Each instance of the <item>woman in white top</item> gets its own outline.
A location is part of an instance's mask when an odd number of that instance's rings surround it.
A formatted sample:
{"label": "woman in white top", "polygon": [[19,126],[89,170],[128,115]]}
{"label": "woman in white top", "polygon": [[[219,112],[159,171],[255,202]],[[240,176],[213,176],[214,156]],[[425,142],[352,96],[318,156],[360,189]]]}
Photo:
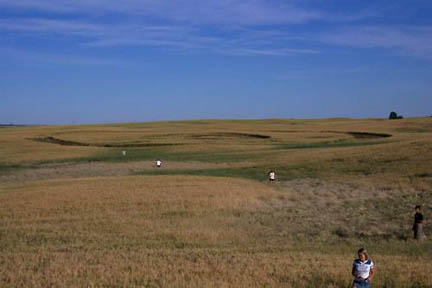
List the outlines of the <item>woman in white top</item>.
{"label": "woman in white top", "polygon": [[371,288],[370,284],[373,278],[374,272],[374,265],[373,260],[369,259],[366,249],[362,248],[358,250],[358,259],[354,260],[352,270],[352,275],[355,277],[351,288]]}

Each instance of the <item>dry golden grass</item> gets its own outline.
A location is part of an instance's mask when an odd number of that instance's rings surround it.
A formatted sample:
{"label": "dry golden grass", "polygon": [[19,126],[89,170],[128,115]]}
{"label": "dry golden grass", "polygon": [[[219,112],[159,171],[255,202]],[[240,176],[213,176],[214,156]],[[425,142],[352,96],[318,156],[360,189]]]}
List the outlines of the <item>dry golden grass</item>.
{"label": "dry golden grass", "polygon": [[28,127],[6,128],[0,129],[0,163],[13,164],[55,160],[73,158],[83,157],[91,155],[106,148],[84,147],[80,147],[53,145],[37,142],[30,140],[32,138],[38,137],[42,135],[50,135],[67,128],[52,126],[41,126],[39,127]]}
{"label": "dry golden grass", "polygon": [[[100,147],[90,147],[66,146],[37,142],[29,140],[40,137],[54,137],[59,139],[96,145],[111,144],[117,145],[167,144],[180,144],[165,149],[172,152],[209,152],[241,150],[239,151],[259,152],[279,144],[308,144],[328,142],[339,142],[355,140],[353,136],[344,133],[354,131],[358,132],[387,133],[394,137],[377,140],[387,142],[408,143],[413,140],[430,145],[432,132],[432,121],[430,117],[422,119],[406,119],[398,121],[333,119],[325,120],[273,120],[251,121],[202,121],[106,125],[80,126],[48,126],[9,128],[0,129],[0,158],[2,163],[12,163],[34,162],[61,159],[71,159],[88,156],[105,152],[108,148]],[[261,135],[272,137],[268,139],[240,136],[244,134]],[[303,155],[308,156],[310,151],[297,151],[289,154]],[[363,151],[365,147],[352,147],[356,150]],[[279,157],[280,153],[273,153]]]}
{"label": "dry golden grass", "polygon": [[[432,210],[432,118],[391,121],[376,119],[355,120],[345,119],[299,120],[221,121],[216,120],[79,126],[43,126],[0,129],[0,287],[349,287],[351,263],[357,249],[365,245],[376,264],[377,272],[373,287],[427,287],[432,284],[432,232],[430,223],[424,227],[428,238],[420,244],[411,240],[412,208],[422,203],[427,220]],[[45,137],[83,143],[91,146],[69,146],[33,141]],[[357,138],[347,132],[387,133],[393,136],[388,138]],[[271,167],[277,170],[278,182],[272,186],[266,182],[266,174]],[[154,160],[160,157],[165,162],[161,169],[154,168]],[[184,175],[230,176],[228,178]],[[120,150],[127,150],[127,157],[121,157]],[[157,146],[161,144],[176,144],[171,146]],[[107,144],[115,147],[99,147]]]}
{"label": "dry golden grass", "polygon": [[[28,185],[3,185],[0,195],[2,206],[0,213],[0,251],[0,286],[6,287],[224,287],[347,287],[351,281],[350,267],[356,247],[356,243],[325,244],[300,244],[292,241],[290,234],[299,233],[296,220],[292,226],[276,227],[277,223],[260,225],[259,221],[268,221],[269,213],[290,200],[284,200],[292,191],[280,190],[270,186],[249,181],[220,178],[167,176],[131,176],[123,177],[36,182]],[[376,287],[410,287],[414,283],[425,285],[431,282],[430,251],[416,256],[406,255],[402,249],[391,251],[371,247],[370,251],[377,267]],[[303,218],[303,224],[309,225],[314,222]],[[299,190],[305,183],[293,183]],[[272,220],[279,220],[276,210]],[[296,200],[296,206],[304,201]],[[278,238],[274,233],[282,233]],[[416,245],[408,242],[406,246]]]}

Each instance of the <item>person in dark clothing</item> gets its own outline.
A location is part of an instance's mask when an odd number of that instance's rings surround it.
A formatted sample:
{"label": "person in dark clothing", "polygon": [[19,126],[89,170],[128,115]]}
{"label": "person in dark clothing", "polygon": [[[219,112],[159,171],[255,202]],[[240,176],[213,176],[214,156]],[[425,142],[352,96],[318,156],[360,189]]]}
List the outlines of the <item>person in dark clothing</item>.
{"label": "person in dark clothing", "polygon": [[424,218],[422,213],[421,212],[421,206],[419,205],[418,204],[415,208],[414,221],[413,228],[412,228],[414,235],[413,235],[415,240],[422,240],[423,236],[423,230]]}

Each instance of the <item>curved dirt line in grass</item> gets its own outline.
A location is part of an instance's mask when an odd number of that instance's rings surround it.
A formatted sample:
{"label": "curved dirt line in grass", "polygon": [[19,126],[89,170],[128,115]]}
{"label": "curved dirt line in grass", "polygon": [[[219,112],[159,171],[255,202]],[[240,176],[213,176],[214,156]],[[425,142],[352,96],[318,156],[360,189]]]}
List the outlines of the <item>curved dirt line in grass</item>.
{"label": "curved dirt line in grass", "polygon": [[[66,140],[51,136],[42,137],[30,138],[28,140],[39,142],[54,144],[65,146],[103,147],[114,148],[132,148],[155,147],[171,146],[180,145],[184,145],[188,143],[133,143],[129,142],[121,143],[93,143],[76,141],[70,140]],[[214,140],[226,138],[242,138],[265,139],[270,139],[271,137],[267,135],[233,132],[215,132],[211,133],[203,133],[181,134],[177,134],[157,135],[161,138],[171,136],[182,136],[185,138],[200,140]],[[149,135],[150,138],[153,135]]]}
{"label": "curved dirt line in grass", "polygon": [[[128,142],[122,143],[94,143],[82,142],[70,140],[66,140],[58,138],[51,136],[47,136],[43,137],[29,138],[28,140],[39,142],[55,144],[65,146],[103,147],[114,148],[131,148],[154,147],[171,146],[180,145],[184,145],[188,143],[132,143]],[[182,136],[186,138],[202,140],[208,140],[226,138],[243,138],[266,139],[270,139],[271,137],[267,135],[255,134],[248,133],[228,132],[216,132],[212,133],[207,133],[179,134],[175,134],[159,135],[159,137],[178,136]]]}
{"label": "curved dirt line in grass", "polygon": [[150,147],[173,146],[176,145],[182,145],[184,144],[172,143],[90,143],[67,140],[60,139],[50,136],[47,137],[29,138],[29,140],[46,143],[56,144],[64,146],[80,146],[97,147],[120,148],[129,148]]}
{"label": "curved dirt line in grass", "polygon": [[362,132],[350,131],[345,133],[352,136],[357,139],[369,139],[384,138],[388,138],[393,136],[390,134],[384,133],[366,132]]}
{"label": "curved dirt line in grass", "polygon": [[[188,143],[133,143],[129,142],[121,143],[94,143],[82,142],[70,140],[66,140],[50,136],[45,137],[29,138],[29,140],[39,142],[55,144],[65,146],[97,147],[116,148],[134,148],[157,147],[185,145]],[[271,136],[260,134],[256,134],[233,132],[213,132],[215,133],[183,134],[178,134],[190,139],[201,140],[215,140],[225,138],[241,138],[264,139],[271,139]],[[391,134],[370,132],[349,131],[347,132],[333,131],[322,131],[319,133],[331,133],[346,134],[358,139],[376,139],[393,137]],[[295,132],[293,131],[283,131],[286,132]],[[302,131],[294,131],[297,133]]]}
{"label": "curved dirt line in grass", "polygon": [[265,139],[269,139],[272,137],[271,136],[260,134],[243,133],[237,132],[212,132],[214,133],[193,134],[186,136],[188,137],[196,139],[217,139],[218,137],[225,138],[248,138]]}
{"label": "curved dirt line in grass", "polygon": [[344,134],[349,135],[357,139],[371,139],[388,138],[394,136],[391,134],[375,132],[350,131],[330,131],[332,130],[327,131],[323,131],[303,130],[271,130],[268,132],[289,133],[302,133],[311,134],[315,133],[320,134]]}

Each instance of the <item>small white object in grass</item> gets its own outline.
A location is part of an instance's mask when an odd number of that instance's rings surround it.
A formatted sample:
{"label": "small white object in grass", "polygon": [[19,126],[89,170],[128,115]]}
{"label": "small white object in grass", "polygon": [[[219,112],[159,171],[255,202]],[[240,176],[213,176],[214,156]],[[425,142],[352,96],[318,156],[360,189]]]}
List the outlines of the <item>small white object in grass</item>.
{"label": "small white object in grass", "polygon": [[159,167],[161,167],[162,163],[162,161],[161,160],[157,160],[156,162],[156,166]]}
{"label": "small white object in grass", "polygon": [[126,151],[124,149],[122,152],[123,157],[124,156],[126,156]]}
{"label": "small white object in grass", "polygon": [[276,176],[274,171],[273,170],[269,172],[269,181],[273,182],[274,180],[275,182],[275,176]]}

